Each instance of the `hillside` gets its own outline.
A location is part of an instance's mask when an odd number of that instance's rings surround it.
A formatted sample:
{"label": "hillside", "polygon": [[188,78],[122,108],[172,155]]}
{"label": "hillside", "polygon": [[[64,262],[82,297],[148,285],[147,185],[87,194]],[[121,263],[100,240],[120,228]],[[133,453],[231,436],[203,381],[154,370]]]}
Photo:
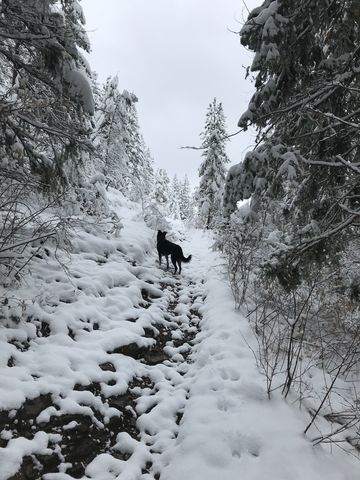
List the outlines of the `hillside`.
{"label": "hillside", "polygon": [[270,470],[275,479],[354,480],[359,467],[358,460],[337,448],[332,453],[322,445],[312,448],[311,434],[305,437],[301,434],[310,418],[306,409],[300,411],[280,396],[267,400],[265,380],[258,369],[252,351],[257,345],[246,318],[234,310],[232,296],[225,277],[222,257],[210,250],[212,239],[200,230],[180,231],[174,223],[173,240],[182,244],[185,254],[193,253],[192,263],[183,266],[182,276],[158,267],[155,245],[155,232],[145,225],[138,205],[127,200],[118,192],[110,190],[109,205],[121,219],[122,227],[118,235],[111,233],[111,222],[100,224],[82,221],[72,233],[66,250],[48,246],[45,255],[37,255],[31,261],[30,270],[19,287],[5,292],[3,303],[8,313],[0,328],[1,353],[0,384],[0,480],[42,479],[49,480],[90,479],[97,480],[174,480],[186,478],[231,480],[240,475],[248,480],[264,478]]}

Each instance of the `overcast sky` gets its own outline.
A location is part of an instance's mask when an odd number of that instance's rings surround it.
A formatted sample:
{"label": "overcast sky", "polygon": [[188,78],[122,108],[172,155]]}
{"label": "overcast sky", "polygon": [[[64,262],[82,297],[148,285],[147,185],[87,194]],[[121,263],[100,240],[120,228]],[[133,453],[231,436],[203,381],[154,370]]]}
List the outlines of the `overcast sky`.
{"label": "overcast sky", "polygon": [[[119,90],[126,89],[135,93],[139,98],[138,109],[140,126],[146,143],[150,149],[156,166],[166,168],[171,178],[175,173],[181,177],[187,172],[193,186],[198,182],[198,168],[202,160],[200,151],[179,149],[185,145],[199,146],[200,142],[199,134],[203,131],[207,107],[214,97],[223,103],[228,133],[237,132],[237,122],[241,114],[247,107],[253,88],[249,80],[245,80],[245,67],[251,63],[252,54],[240,45],[239,36],[230,31],[239,31],[248,12],[241,0],[84,0],[82,4],[87,22],[87,29],[92,47],[90,62],[93,70],[97,71],[100,81],[104,81],[108,75],[119,75]],[[227,151],[232,165],[238,163],[254,142],[254,134],[242,133],[233,138],[228,144]],[[246,0],[249,11],[261,4],[263,0]]]}

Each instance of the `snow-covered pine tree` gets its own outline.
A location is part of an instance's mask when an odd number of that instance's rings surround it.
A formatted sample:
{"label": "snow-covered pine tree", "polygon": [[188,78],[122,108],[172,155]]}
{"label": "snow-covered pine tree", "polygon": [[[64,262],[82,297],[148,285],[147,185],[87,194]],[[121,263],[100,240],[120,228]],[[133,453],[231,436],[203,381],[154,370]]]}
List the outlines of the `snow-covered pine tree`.
{"label": "snow-covered pine tree", "polygon": [[202,156],[204,159],[199,169],[200,184],[199,187],[199,194],[198,213],[202,226],[206,228],[212,228],[221,215],[221,208],[224,184],[226,171],[225,166],[229,160],[226,153],[225,147],[227,140],[225,121],[222,104],[217,102],[216,97],[210,104],[206,115],[205,130],[201,135],[202,141],[203,152]]}
{"label": "snow-covered pine tree", "polygon": [[191,200],[190,183],[187,175],[185,175],[184,180],[180,184],[180,197],[179,202],[180,212],[180,216],[181,220],[189,220],[193,217],[193,212]]}
{"label": "snow-covered pine tree", "polygon": [[151,193],[154,188],[154,160],[152,156],[151,152],[149,148],[146,144],[141,133],[142,143],[143,147],[145,155],[144,154],[143,172],[142,183],[141,183],[144,193],[142,194],[146,196],[146,202],[150,202],[149,201],[151,197]]}
{"label": "snow-covered pine tree", "polygon": [[176,174],[175,174],[172,180],[170,190],[170,195],[169,212],[172,217],[177,220],[181,218],[180,202],[181,190],[181,185]]}
{"label": "snow-covered pine tree", "polygon": [[120,190],[124,190],[127,180],[127,157],[124,140],[125,132],[126,106],[125,99],[120,93],[118,89],[118,76],[108,78],[97,96],[97,101],[95,117],[95,128],[93,134],[93,142],[96,148],[96,152],[93,160],[94,168],[105,175],[107,184]]}
{"label": "snow-covered pine tree", "polygon": [[122,94],[125,104],[124,133],[124,143],[128,169],[127,174],[127,188],[129,196],[136,201],[141,201],[144,207],[153,189],[154,176],[153,167],[153,161],[149,150],[140,131],[136,106],[138,99],[134,94],[124,90]]}
{"label": "snow-covered pine tree", "polygon": [[228,176],[225,200],[225,206],[228,212],[235,210],[237,201],[251,197],[251,216],[261,218],[258,213],[271,212],[271,220],[277,230],[277,248],[270,259],[268,267],[289,285],[314,262],[331,260],[345,247],[347,238],[355,233],[360,213],[359,198],[360,111],[358,107],[360,98],[360,20],[356,3],[350,0],[312,1],[266,0],[261,6],[252,11],[240,34],[242,44],[256,52],[250,71],[256,72],[256,90],[247,110],[240,119],[239,126],[246,128],[252,124],[258,129],[260,146],[247,154],[243,163],[231,169]]}
{"label": "snow-covered pine tree", "polygon": [[[2,225],[0,235],[0,253],[9,251],[9,245],[20,243],[22,261],[17,262],[15,250],[13,260],[6,263],[7,274],[22,270],[18,263],[27,264],[27,245],[40,238],[44,241],[47,236],[56,237],[61,228],[54,228],[60,225],[65,226],[69,210],[63,216],[65,205],[70,206],[71,212],[88,198],[89,192],[93,192],[93,199],[97,194],[93,184],[86,184],[81,171],[84,160],[92,149],[90,140],[91,118],[94,111],[94,106],[86,62],[83,58],[80,49],[89,50],[89,44],[84,28],[84,16],[77,0],[64,0],[57,2],[50,0],[8,0],[0,2],[0,29],[1,33],[0,52],[0,108],[1,116],[0,143],[0,217]],[[40,215],[50,206],[58,206],[58,216],[49,214],[46,221]]]}
{"label": "snow-covered pine tree", "polygon": [[170,180],[167,173],[165,169],[161,168],[156,171],[154,178],[154,189],[152,195],[152,199],[154,203],[161,213],[165,216],[169,214],[170,202]]}
{"label": "snow-covered pine tree", "polygon": [[38,175],[41,179],[40,187],[47,188],[63,182],[69,182],[71,173],[66,171],[66,165],[79,163],[81,152],[90,149],[88,138],[90,126],[86,116],[93,113],[94,108],[92,95],[83,58],[78,47],[88,51],[89,45],[84,28],[84,19],[80,5],[77,0],[65,0],[56,4],[50,0],[5,0],[0,5],[0,26],[2,37],[0,48],[1,90],[0,105],[2,113],[1,148],[2,167],[27,175]]}

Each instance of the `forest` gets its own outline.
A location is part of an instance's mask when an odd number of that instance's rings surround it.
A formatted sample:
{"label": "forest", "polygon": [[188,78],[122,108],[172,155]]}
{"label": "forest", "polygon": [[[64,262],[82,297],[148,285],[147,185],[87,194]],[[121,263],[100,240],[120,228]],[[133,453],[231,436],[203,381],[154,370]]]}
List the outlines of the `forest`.
{"label": "forest", "polygon": [[[137,108],[141,99],[115,75],[100,83],[86,56],[91,47],[80,0],[1,0],[0,11],[0,480],[153,480],[261,478],[271,470],[274,478],[288,480],[356,480],[360,467],[360,271],[360,0],[267,0],[250,12],[236,34],[242,46],[253,54],[245,76],[255,87],[245,112],[240,111],[237,134],[229,134],[223,104],[217,96],[210,97],[197,147],[199,166],[198,186],[193,188],[187,174],[170,177],[166,169],[158,167],[142,133]],[[156,234],[160,230],[193,257],[180,276],[157,264]],[[234,165],[225,148],[249,129],[256,130],[256,146]],[[289,466],[278,460],[286,453]]]}

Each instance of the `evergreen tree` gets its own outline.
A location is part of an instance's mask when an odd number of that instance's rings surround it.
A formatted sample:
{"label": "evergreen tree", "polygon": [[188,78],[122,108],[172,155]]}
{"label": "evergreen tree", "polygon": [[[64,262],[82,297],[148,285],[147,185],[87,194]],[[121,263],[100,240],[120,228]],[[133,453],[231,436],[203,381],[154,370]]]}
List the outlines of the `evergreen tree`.
{"label": "evergreen tree", "polygon": [[[40,238],[42,244],[49,235],[59,240],[63,233],[55,226],[67,224],[65,218],[81,210],[96,209],[98,204],[103,204],[100,182],[85,182],[83,166],[92,149],[90,138],[94,105],[87,64],[82,55],[81,50],[89,51],[89,44],[84,28],[85,20],[78,0],[3,0],[0,4],[0,29],[1,33],[0,50],[0,115],[1,119],[0,136],[0,217],[2,221],[0,236],[0,252],[9,250],[10,245],[20,244],[22,268],[15,258],[9,269],[12,273],[19,271],[28,263],[28,245]],[[41,217],[44,211],[55,205],[58,209],[60,219],[58,224],[50,213],[45,223]]]}
{"label": "evergreen tree", "polygon": [[124,140],[125,132],[124,123],[125,125],[126,111],[125,100],[118,90],[118,79],[116,75],[115,77],[107,79],[105,84],[97,96],[97,102],[95,118],[95,127],[93,137],[93,141],[96,148],[95,169],[102,172],[105,176],[108,185],[121,190],[125,187],[127,171],[127,157]]}
{"label": "evergreen tree", "polygon": [[262,226],[265,211],[269,222],[277,232],[278,246],[268,256],[268,268],[282,277],[286,274],[285,283],[290,284],[314,262],[327,261],[345,247],[347,238],[353,234],[360,214],[359,203],[359,175],[360,115],[359,110],[360,86],[360,18],[356,2],[336,0],[332,2],[321,0],[316,2],[280,0],[266,0],[263,5],[252,11],[240,34],[242,43],[256,53],[250,70],[256,73],[256,90],[247,110],[239,121],[239,126],[246,128],[251,124],[258,128],[260,144],[254,151],[247,154],[242,165],[233,167],[229,172],[225,197],[225,205],[228,213],[236,209],[236,201],[251,197],[251,218]]}
{"label": "evergreen tree", "polygon": [[221,214],[221,210],[222,198],[226,172],[225,165],[229,160],[225,150],[226,138],[225,119],[222,104],[217,102],[215,97],[213,101],[209,106],[206,116],[205,129],[201,136],[203,141],[202,146],[204,150],[202,156],[204,159],[199,169],[200,182],[199,189],[199,201],[198,205],[200,221],[205,228],[212,228]]}
{"label": "evergreen tree", "polygon": [[137,96],[126,91],[120,93],[118,89],[118,77],[108,78],[102,89],[96,96],[97,101],[95,119],[95,127],[93,135],[93,142],[96,147],[96,153],[92,161],[92,169],[103,173],[106,177],[107,184],[122,191],[131,199],[135,201],[141,200],[144,207],[147,202],[153,189],[154,178],[151,155],[140,132],[136,109]]}
{"label": "evergreen tree", "polygon": [[180,196],[179,200],[180,216],[181,220],[188,220],[193,217],[192,216],[193,212],[192,209],[190,189],[190,184],[187,176],[186,174],[182,183],[181,181],[180,188]]}
{"label": "evergreen tree", "polygon": [[122,94],[125,105],[124,132],[124,145],[127,158],[127,186],[128,192],[131,198],[136,201],[141,200],[143,204],[147,201],[153,189],[154,176],[153,167],[153,161],[150,152],[145,143],[140,130],[136,108],[137,98],[134,94],[125,90]]}
{"label": "evergreen tree", "polygon": [[76,171],[71,166],[76,167],[80,162],[83,152],[91,148],[88,138],[90,126],[88,114],[93,114],[94,108],[92,95],[85,63],[79,49],[89,50],[89,45],[83,25],[85,21],[80,5],[76,0],[64,0],[56,5],[50,0],[6,0],[0,4],[0,27],[2,34],[0,49],[1,88],[0,107],[2,114],[2,128],[0,132],[1,158],[4,167],[26,175],[36,175],[42,178],[41,187],[71,182],[71,176]]}
{"label": "evergreen tree", "polygon": [[170,192],[170,202],[169,207],[170,215],[176,220],[181,218],[180,207],[180,206],[181,185],[177,177],[177,175],[174,175],[171,185]]}
{"label": "evergreen tree", "polygon": [[154,180],[154,188],[152,196],[154,202],[157,207],[161,213],[165,216],[169,214],[170,196],[170,180],[167,174],[166,170],[161,168],[157,170]]}

